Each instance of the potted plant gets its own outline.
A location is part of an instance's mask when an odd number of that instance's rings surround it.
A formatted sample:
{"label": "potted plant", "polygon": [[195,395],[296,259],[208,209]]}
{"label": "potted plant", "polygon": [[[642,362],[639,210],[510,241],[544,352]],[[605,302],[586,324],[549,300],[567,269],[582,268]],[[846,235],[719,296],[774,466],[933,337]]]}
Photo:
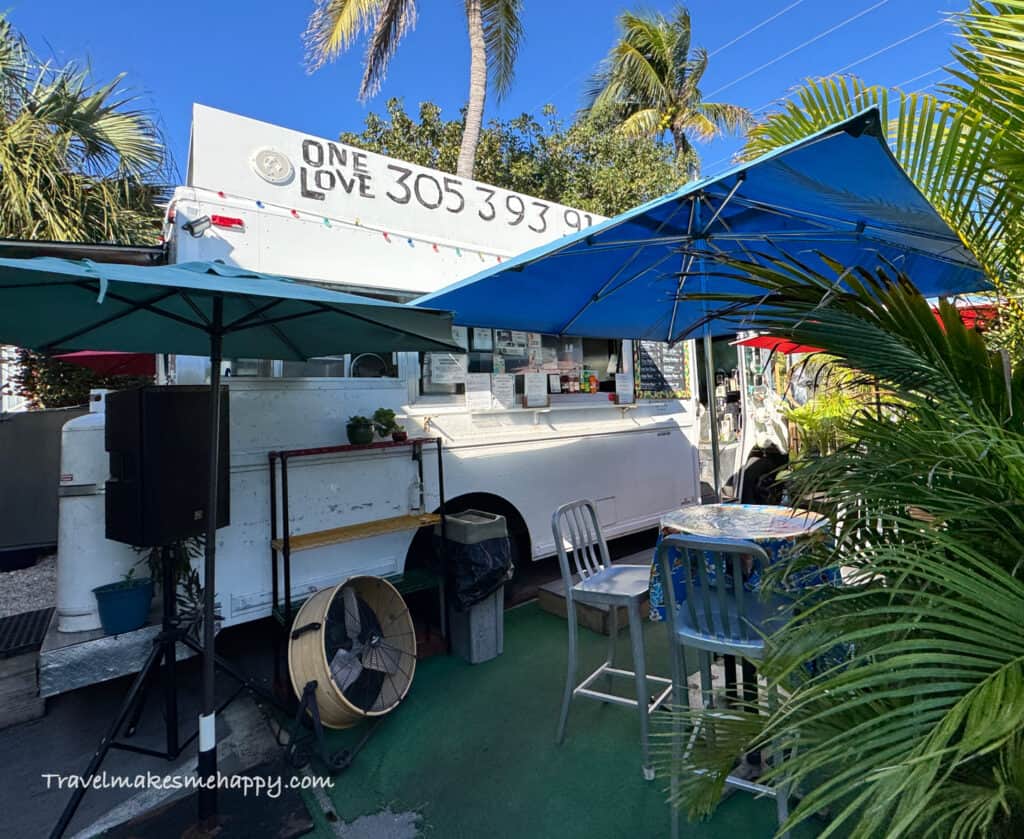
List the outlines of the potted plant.
{"label": "potted plant", "polygon": [[374,412],[373,419],[374,426],[377,432],[382,438],[390,435],[395,442],[400,442],[405,441],[408,437],[407,432],[397,423],[395,412],[387,408],[379,408]]}
{"label": "potted plant", "polygon": [[354,445],[367,445],[372,443],[374,435],[374,422],[370,418],[356,415],[350,418],[346,426],[347,436],[350,443]]}
{"label": "potted plant", "polygon": [[101,624],[105,633],[109,635],[117,635],[135,630],[146,624],[153,595],[153,581],[151,577],[136,578],[134,566],[124,576],[122,580],[94,588],[93,592],[96,597]]}

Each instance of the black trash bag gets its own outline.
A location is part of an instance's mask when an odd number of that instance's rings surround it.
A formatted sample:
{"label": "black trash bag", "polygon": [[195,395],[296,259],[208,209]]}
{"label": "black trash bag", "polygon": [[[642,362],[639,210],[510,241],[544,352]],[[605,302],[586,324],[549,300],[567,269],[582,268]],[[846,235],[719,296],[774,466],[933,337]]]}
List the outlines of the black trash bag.
{"label": "black trash bag", "polygon": [[[451,597],[456,611],[465,611],[473,605],[485,599],[508,581],[514,573],[511,543],[509,537],[498,537],[469,545],[448,541],[446,547],[445,558],[449,574]],[[435,541],[439,550],[441,546],[439,536]]]}

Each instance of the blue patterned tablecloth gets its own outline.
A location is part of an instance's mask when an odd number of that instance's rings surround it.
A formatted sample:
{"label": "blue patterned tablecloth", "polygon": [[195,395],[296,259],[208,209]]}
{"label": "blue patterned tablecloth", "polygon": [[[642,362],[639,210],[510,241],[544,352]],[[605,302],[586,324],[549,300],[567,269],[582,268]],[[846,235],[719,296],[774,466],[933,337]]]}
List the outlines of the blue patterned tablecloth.
{"label": "blue patterned tablecloth", "polygon": [[[658,545],[667,534],[680,533],[706,537],[743,539],[756,543],[766,551],[772,564],[790,559],[800,550],[826,536],[828,520],[819,514],[780,506],[729,504],[690,505],[663,516],[660,522]],[[803,568],[787,580],[792,589],[824,584],[838,584],[840,580],[835,569]],[[650,591],[650,618],[656,621],[664,620],[664,602],[660,575],[656,564],[652,563]],[[676,598],[680,603],[687,597],[678,550],[671,557]],[[745,590],[756,591],[760,589],[761,575],[758,567],[752,567],[744,582]]]}

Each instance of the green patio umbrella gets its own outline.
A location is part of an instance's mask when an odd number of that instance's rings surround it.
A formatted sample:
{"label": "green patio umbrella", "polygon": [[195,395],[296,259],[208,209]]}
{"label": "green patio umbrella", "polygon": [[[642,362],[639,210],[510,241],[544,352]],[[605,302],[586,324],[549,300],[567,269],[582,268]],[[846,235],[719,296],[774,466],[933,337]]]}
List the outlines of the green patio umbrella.
{"label": "green patio umbrella", "polygon": [[[222,357],[302,360],[318,356],[371,351],[463,351],[452,342],[451,315],[333,291],[279,277],[267,276],[218,263],[188,263],[172,266],[145,267],[43,257],[30,259],[0,258],[0,342],[45,352],[80,350],[110,350],[210,356],[211,364],[211,394],[219,392]],[[216,515],[207,514],[204,573],[203,699],[199,741],[199,775],[204,778],[216,773],[216,740],[214,722],[214,615]],[[208,512],[217,509],[218,446],[210,445]],[[199,791],[201,819],[216,812],[216,789]],[[219,439],[220,399],[210,398],[210,441]],[[76,795],[55,831],[58,836],[66,828],[80,797]]]}

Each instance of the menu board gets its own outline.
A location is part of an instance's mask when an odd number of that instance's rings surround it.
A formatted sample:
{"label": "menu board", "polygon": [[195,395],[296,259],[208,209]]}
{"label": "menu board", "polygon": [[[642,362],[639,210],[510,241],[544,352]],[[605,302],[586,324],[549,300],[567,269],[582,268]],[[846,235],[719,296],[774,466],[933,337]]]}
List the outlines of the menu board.
{"label": "menu board", "polygon": [[491,373],[468,373],[465,379],[466,386],[465,390],[467,409],[471,411],[489,410],[491,406]]}
{"label": "menu board", "polygon": [[689,398],[691,394],[691,385],[688,344],[682,341],[672,346],[664,342],[636,341],[634,345],[634,369],[636,397],[640,399],[668,399]]}

